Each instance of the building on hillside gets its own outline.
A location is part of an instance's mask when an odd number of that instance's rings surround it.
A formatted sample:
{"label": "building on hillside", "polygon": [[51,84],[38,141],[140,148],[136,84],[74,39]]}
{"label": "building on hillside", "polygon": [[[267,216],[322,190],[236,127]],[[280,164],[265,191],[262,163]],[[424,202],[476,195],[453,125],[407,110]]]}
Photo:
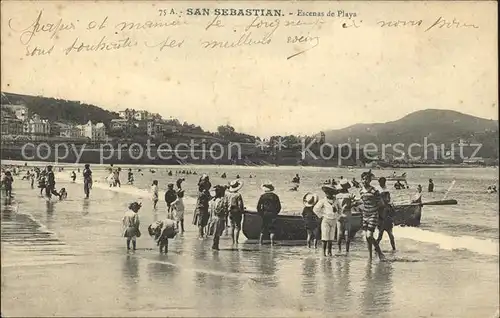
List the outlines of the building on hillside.
{"label": "building on hillside", "polygon": [[122,118],[118,119],[112,119],[110,125],[112,130],[121,130],[126,129],[131,127],[131,124],[128,119]]}
{"label": "building on hillside", "polygon": [[165,134],[178,132],[179,131],[177,127],[175,125],[169,124],[163,121],[158,121],[150,120],[152,121],[147,121],[147,134],[150,136],[155,136],[161,134]]}
{"label": "building on hillside", "polygon": [[146,111],[136,111],[134,115],[134,119],[138,121],[140,121],[148,119],[148,117],[149,113]]}
{"label": "building on hillside", "polygon": [[24,128],[23,121],[10,115],[6,113],[2,112],[1,117],[1,132],[2,136],[5,135],[23,135],[24,131]]}
{"label": "building on hillside", "polygon": [[106,140],[106,131],[105,127],[103,123],[91,124],[93,123],[89,120],[86,125],[80,125],[76,126],[81,130],[81,135],[93,141],[99,141]]}
{"label": "building on hillside", "polygon": [[24,121],[23,128],[23,133],[28,135],[32,135],[47,136],[50,134],[50,124],[48,120],[46,119],[41,119],[39,115],[35,114],[29,119]]}
{"label": "building on hillside", "polygon": [[57,123],[56,123],[59,127],[59,136],[65,138],[69,138],[74,139],[83,137],[82,130],[82,129],[74,125],[69,124]]}
{"label": "building on hillside", "polygon": [[130,120],[134,119],[135,113],[136,111],[132,109],[125,109],[127,110],[119,111],[119,116],[121,119]]}

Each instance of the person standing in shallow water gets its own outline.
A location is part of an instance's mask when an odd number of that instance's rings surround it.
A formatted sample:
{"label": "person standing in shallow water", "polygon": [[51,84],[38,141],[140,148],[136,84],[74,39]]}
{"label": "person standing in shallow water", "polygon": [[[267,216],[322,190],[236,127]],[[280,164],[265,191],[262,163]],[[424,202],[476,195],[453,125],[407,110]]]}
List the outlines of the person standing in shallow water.
{"label": "person standing in shallow water", "polygon": [[86,198],[89,198],[91,187],[92,189],[92,172],[90,169],[90,168],[89,164],[85,164],[85,167],[83,171],[84,187],[84,191]]}
{"label": "person standing in shallow water", "polygon": [[337,206],[339,213],[339,217],[337,223],[337,236],[338,252],[341,253],[342,242],[345,241],[346,243],[346,251],[348,254],[350,249],[351,229],[352,208],[354,204],[355,199],[353,194],[349,193],[349,189],[351,186],[346,179],[342,179],[338,187],[339,192],[336,197]]}
{"label": "person standing in shallow water", "polygon": [[316,250],[317,244],[319,228],[319,220],[318,216],[314,213],[313,208],[319,200],[318,195],[311,193],[306,193],[303,199],[304,208],[302,214],[304,221],[306,229],[307,235],[307,246],[309,249],[313,245]]}
{"label": "person standing in shallow water", "polygon": [[274,187],[271,182],[266,182],[261,187],[264,192],[259,199],[257,206],[257,213],[261,216],[262,220],[262,224],[260,236],[259,241],[260,244],[263,244],[264,235],[269,234],[271,245],[274,245],[275,227],[275,223],[277,216],[281,210],[281,203],[279,197],[273,192],[275,188]]}
{"label": "person standing in shallow water", "polygon": [[174,185],[171,183],[170,182],[167,186],[167,190],[164,197],[167,207],[167,215],[170,215],[171,213],[171,206],[173,202],[177,199],[176,191],[174,189]]}
{"label": "person standing in shallow water", "polygon": [[429,179],[428,190],[429,193],[434,191],[434,184],[432,179]]}
{"label": "person standing in shallow water", "polygon": [[46,195],[49,199],[54,195],[60,197],[59,193],[55,190],[55,186],[56,182],[55,181],[55,177],[54,173],[52,169],[53,168],[50,164],[48,167],[47,165],[47,181],[45,189]]}
{"label": "person standing in shallow water", "polygon": [[233,244],[239,244],[239,235],[241,230],[241,226],[242,218],[244,211],[244,204],[241,193],[237,192],[244,186],[242,180],[232,180],[229,185],[227,197],[229,202],[229,219],[231,223],[231,236]]}
{"label": "person standing in shallow water", "polygon": [[210,213],[212,217],[212,221],[214,226],[213,241],[212,250],[219,250],[219,244],[220,238],[225,228],[226,218],[227,212],[228,214],[229,205],[227,197],[225,195],[225,187],[218,184],[215,188],[215,196],[210,203]]}
{"label": "person standing in shallow water", "polygon": [[363,204],[362,226],[365,233],[370,261],[372,258],[372,250],[373,246],[380,260],[384,259],[384,256],[377,242],[374,237],[374,232],[378,225],[379,219],[379,211],[383,204],[380,192],[371,186],[372,176],[371,172],[363,172],[361,176],[362,182],[362,187],[360,191],[361,200]]}
{"label": "person standing in shallow water", "polygon": [[183,200],[184,194],[184,190],[178,188],[177,193],[177,199],[172,203],[173,215],[176,222],[177,229],[178,228],[180,228],[181,234],[184,233],[184,214],[185,208]]}
{"label": "person standing in shallow water", "polygon": [[382,177],[378,179],[379,185],[379,192],[381,193],[381,197],[384,204],[380,211],[379,226],[378,225],[379,232],[377,242],[379,245],[383,237],[384,231],[388,234],[393,251],[397,250],[396,249],[395,240],[393,233],[393,208],[391,204],[391,200],[390,193],[386,186],[386,178]]}
{"label": "person standing in shallow water", "polygon": [[209,191],[211,186],[210,182],[203,182],[200,180],[198,187],[198,196],[194,216],[193,220],[193,224],[197,225],[199,230],[199,239],[203,239],[205,235],[205,228],[208,224],[210,214],[209,213],[209,201],[211,200],[211,196]]}
{"label": "person standing in shallow water", "polygon": [[152,196],[153,208],[156,212],[158,200],[159,199],[158,190],[158,180],[153,180],[151,188]]}
{"label": "person standing in shallow water", "polygon": [[122,220],[123,228],[123,236],[126,238],[127,250],[130,250],[130,244],[132,241],[133,250],[136,251],[136,239],[141,236],[140,229],[139,231],[140,222],[138,212],[142,206],[139,202],[134,202],[129,205],[129,210],[125,214]]}
{"label": "person standing in shallow water", "polygon": [[322,218],[321,225],[321,238],[323,245],[323,255],[327,257],[327,250],[328,252],[328,256],[332,256],[332,252],[333,242],[335,240],[336,222],[337,224],[338,214],[337,206],[335,203],[336,198],[335,197],[338,191],[336,189],[333,185],[323,185],[322,189],[325,194],[325,198],[318,201],[313,210],[316,214]]}

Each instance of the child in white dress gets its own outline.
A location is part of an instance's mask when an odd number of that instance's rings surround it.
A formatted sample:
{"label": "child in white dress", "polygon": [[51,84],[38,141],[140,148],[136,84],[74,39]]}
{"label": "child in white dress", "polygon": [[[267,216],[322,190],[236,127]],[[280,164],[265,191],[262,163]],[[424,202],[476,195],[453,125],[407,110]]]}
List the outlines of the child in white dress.
{"label": "child in white dress", "polygon": [[184,213],[185,209],[183,201],[184,191],[184,190],[179,189],[177,192],[177,198],[172,204],[172,214],[176,222],[177,226],[177,228],[180,228],[182,234],[184,231]]}
{"label": "child in white dress", "polygon": [[159,196],[158,195],[158,180],[153,180],[152,186],[151,187],[152,197],[153,205],[153,209],[156,210],[157,208],[157,204]]}

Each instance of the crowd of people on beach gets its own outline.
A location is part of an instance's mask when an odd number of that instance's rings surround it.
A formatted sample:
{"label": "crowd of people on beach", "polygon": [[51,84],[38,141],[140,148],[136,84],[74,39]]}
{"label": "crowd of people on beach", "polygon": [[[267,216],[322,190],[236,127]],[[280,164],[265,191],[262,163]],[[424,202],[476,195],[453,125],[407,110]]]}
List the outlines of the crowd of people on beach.
{"label": "crowd of people on beach", "polygon": [[[351,226],[350,222],[352,210],[359,206],[362,212],[362,228],[364,229],[370,260],[374,249],[380,259],[385,258],[379,246],[385,232],[388,234],[392,249],[396,249],[395,239],[393,233],[393,219],[394,209],[392,205],[390,193],[386,185],[386,177],[379,178],[377,187],[372,186],[373,174],[369,171],[361,174],[361,183],[358,198],[349,190],[355,186],[343,177],[338,184],[324,184],[321,188],[325,196],[322,200],[315,193],[306,193],[303,198],[304,208],[302,213],[307,233],[307,247],[316,247],[321,239],[324,256],[332,256],[333,241],[337,241],[339,254],[345,241],[346,253],[350,252]],[[213,235],[212,249],[219,250],[220,238],[229,228],[232,244],[238,244],[242,223],[243,214],[246,210],[240,190],[244,184],[243,180],[237,178],[226,185],[212,186],[209,176],[203,173],[198,182],[198,192],[192,224],[198,227],[198,238],[202,240]],[[184,178],[176,180],[176,190],[173,183],[168,184],[165,199],[167,210],[167,218],[150,225],[147,230],[156,240],[161,252],[168,250],[168,239],[175,237],[178,232],[184,233],[184,205],[182,200],[184,192],[181,185]],[[265,181],[260,188],[264,191],[257,202],[257,213],[262,219],[259,243],[264,244],[264,238],[269,237],[271,246],[275,244],[276,219],[281,211],[281,202],[271,181]],[[129,210],[124,218],[124,236],[133,241],[137,238],[136,233],[140,233],[137,213],[141,205],[135,201],[129,207],[137,215],[132,223]],[[151,189],[154,210],[159,199],[158,188],[158,180],[154,180]],[[421,204],[422,188],[419,184],[412,203]],[[378,229],[378,238],[374,237],[375,229]],[[297,175],[292,181],[300,182]],[[209,190],[215,191],[213,196]]]}
{"label": "crowd of people on beach", "polygon": [[[345,252],[349,253],[352,234],[352,214],[354,210],[362,211],[362,228],[364,232],[370,260],[374,250],[379,259],[384,259],[380,244],[384,234],[388,234],[392,249],[397,250],[393,232],[394,222],[394,206],[384,177],[378,178],[378,185],[373,187],[372,182],[375,177],[371,171],[361,173],[361,184],[354,179],[350,181],[342,176],[338,181],[332,178],[320,186],[325,197],[321,198],[318,194],[309,192],[304,195],[302,216],[307,234],[307,248],[316,248],[321,240],[324,256],[332,256],[333,244],[335,240],[340,254],[345,243]],[[213,186],[208,175],[204,174],[198,179],[196,201],[192,222],[198,229],[198,239],[203,240],[210,236],[213,236],[212,249],[219,250],[220,239],[223,234],[230,235],[232,244],[239,244],[243,215],[246,209],[241,190],[245,182],[238,176],[230,182]],[[161,252],[168,252],[168,240],[185,232],[184,216],[185,212],[183,183],[186,179],[180,176],[175,183],[168,183],[164,198],[167,214],[165,219],[154,222],[148,226],[148,233],[154,238]],[[271,181],[266,181],[261,184],[262,193],[257,203],[256,211],[261,220],[259,243],[263,244],[268,237],[271,245],[275,245],[276,220],[282,209],[281,202]],[[44,195],[50,200],[53,195],[62,200],[68,196],[65,187],[57,191],[53,166],[48,165],[43,169],[36,167],[27,170],[22,179],[30,181],[32,189],[38,183],[40,195]],[[126,239],[128,250],[136,248],[136,240],[141,236],[139,214],[142,204],[138,202],[132,202],[122,219],[123,235]],[[18,176],[21,170],[17,167],[10,169],[2,168],[1,184],[7,198],[12,198],[13,176]],[[82,175],[85,198],[89,198],[93,183],[91,166],[85,163]],[[108,180],[110,187],[121,187],[120,178],[121,169],[110,165]],[[159,194],[159,180],[153,180],[150,191],[154,210],[158,210]],[[411,202],[415,204],[422,204],[422,186],[418,184],[416,193]],[[300,177],[297,173],[291,181],[298,188],[300,184]],[[434,192],[433,180],[429,179],[428,192]],[[133,183],[133,171],[129,168],[128,183]],[[174,175],[197,174],[195,172],[184,170]],[[70,174],[72,182],[76,181],[77,176],[74,170]],[[373,236],[378,229],[378,237]],[[171,169],[167,175],[173,175]],[[487,191],[494,191],[492,186]],[[227,177],[224,172],[222,179]],[[59,171],[65,169],[60,166]]]}

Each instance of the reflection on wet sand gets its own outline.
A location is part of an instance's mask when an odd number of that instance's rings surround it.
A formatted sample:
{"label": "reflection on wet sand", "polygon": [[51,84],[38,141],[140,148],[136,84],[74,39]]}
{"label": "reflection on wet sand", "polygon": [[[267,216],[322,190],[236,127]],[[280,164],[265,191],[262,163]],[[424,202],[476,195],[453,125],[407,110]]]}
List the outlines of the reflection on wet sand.
{"label": "reflection on wet sand", "polygon": [[85,216],[89,214],[90,201],[89,199],[85,199],[83,200],[82,209],[82,216]]}
{"label": "reflection on wet sand", "polygon": [[133,301],[139,296],[139,292],[138,285],[140,275],[139,274],[139,258],[134,255],[127,255],[124,259],[122,270],[122,274],[124,279],[124,282],[127,286],[127,296],[129,296],[131,301]]}
{"label": "reflection on wet sand", "polygon": [[311,296],[315,294],[317,290],[316,274],[317,266],[317,262],[315,258],[307,258],[303,260],[302,273],[302,296]]}
{"label": "reflection on wet sand", "polygon": [[393,270],[392,263],[388,262],[381,262],[373,264],[372,262],[368,262],[365,269],[365,276],[364,281],[365,283],[361,297],[362,311],[364,315],[368,316],[377,315],[382,312],[387,312],[387,311],[391,304],[391,299],[393,298],[392,291],[392,274]]}
{"label": "reflection on wet sand", "polygon": [[46,203],[46,225],[48,229],[52,229],[53,222],[53,218],[54,212],[55,211],[54,206],[55,204],[49,200],[47,200]]}

